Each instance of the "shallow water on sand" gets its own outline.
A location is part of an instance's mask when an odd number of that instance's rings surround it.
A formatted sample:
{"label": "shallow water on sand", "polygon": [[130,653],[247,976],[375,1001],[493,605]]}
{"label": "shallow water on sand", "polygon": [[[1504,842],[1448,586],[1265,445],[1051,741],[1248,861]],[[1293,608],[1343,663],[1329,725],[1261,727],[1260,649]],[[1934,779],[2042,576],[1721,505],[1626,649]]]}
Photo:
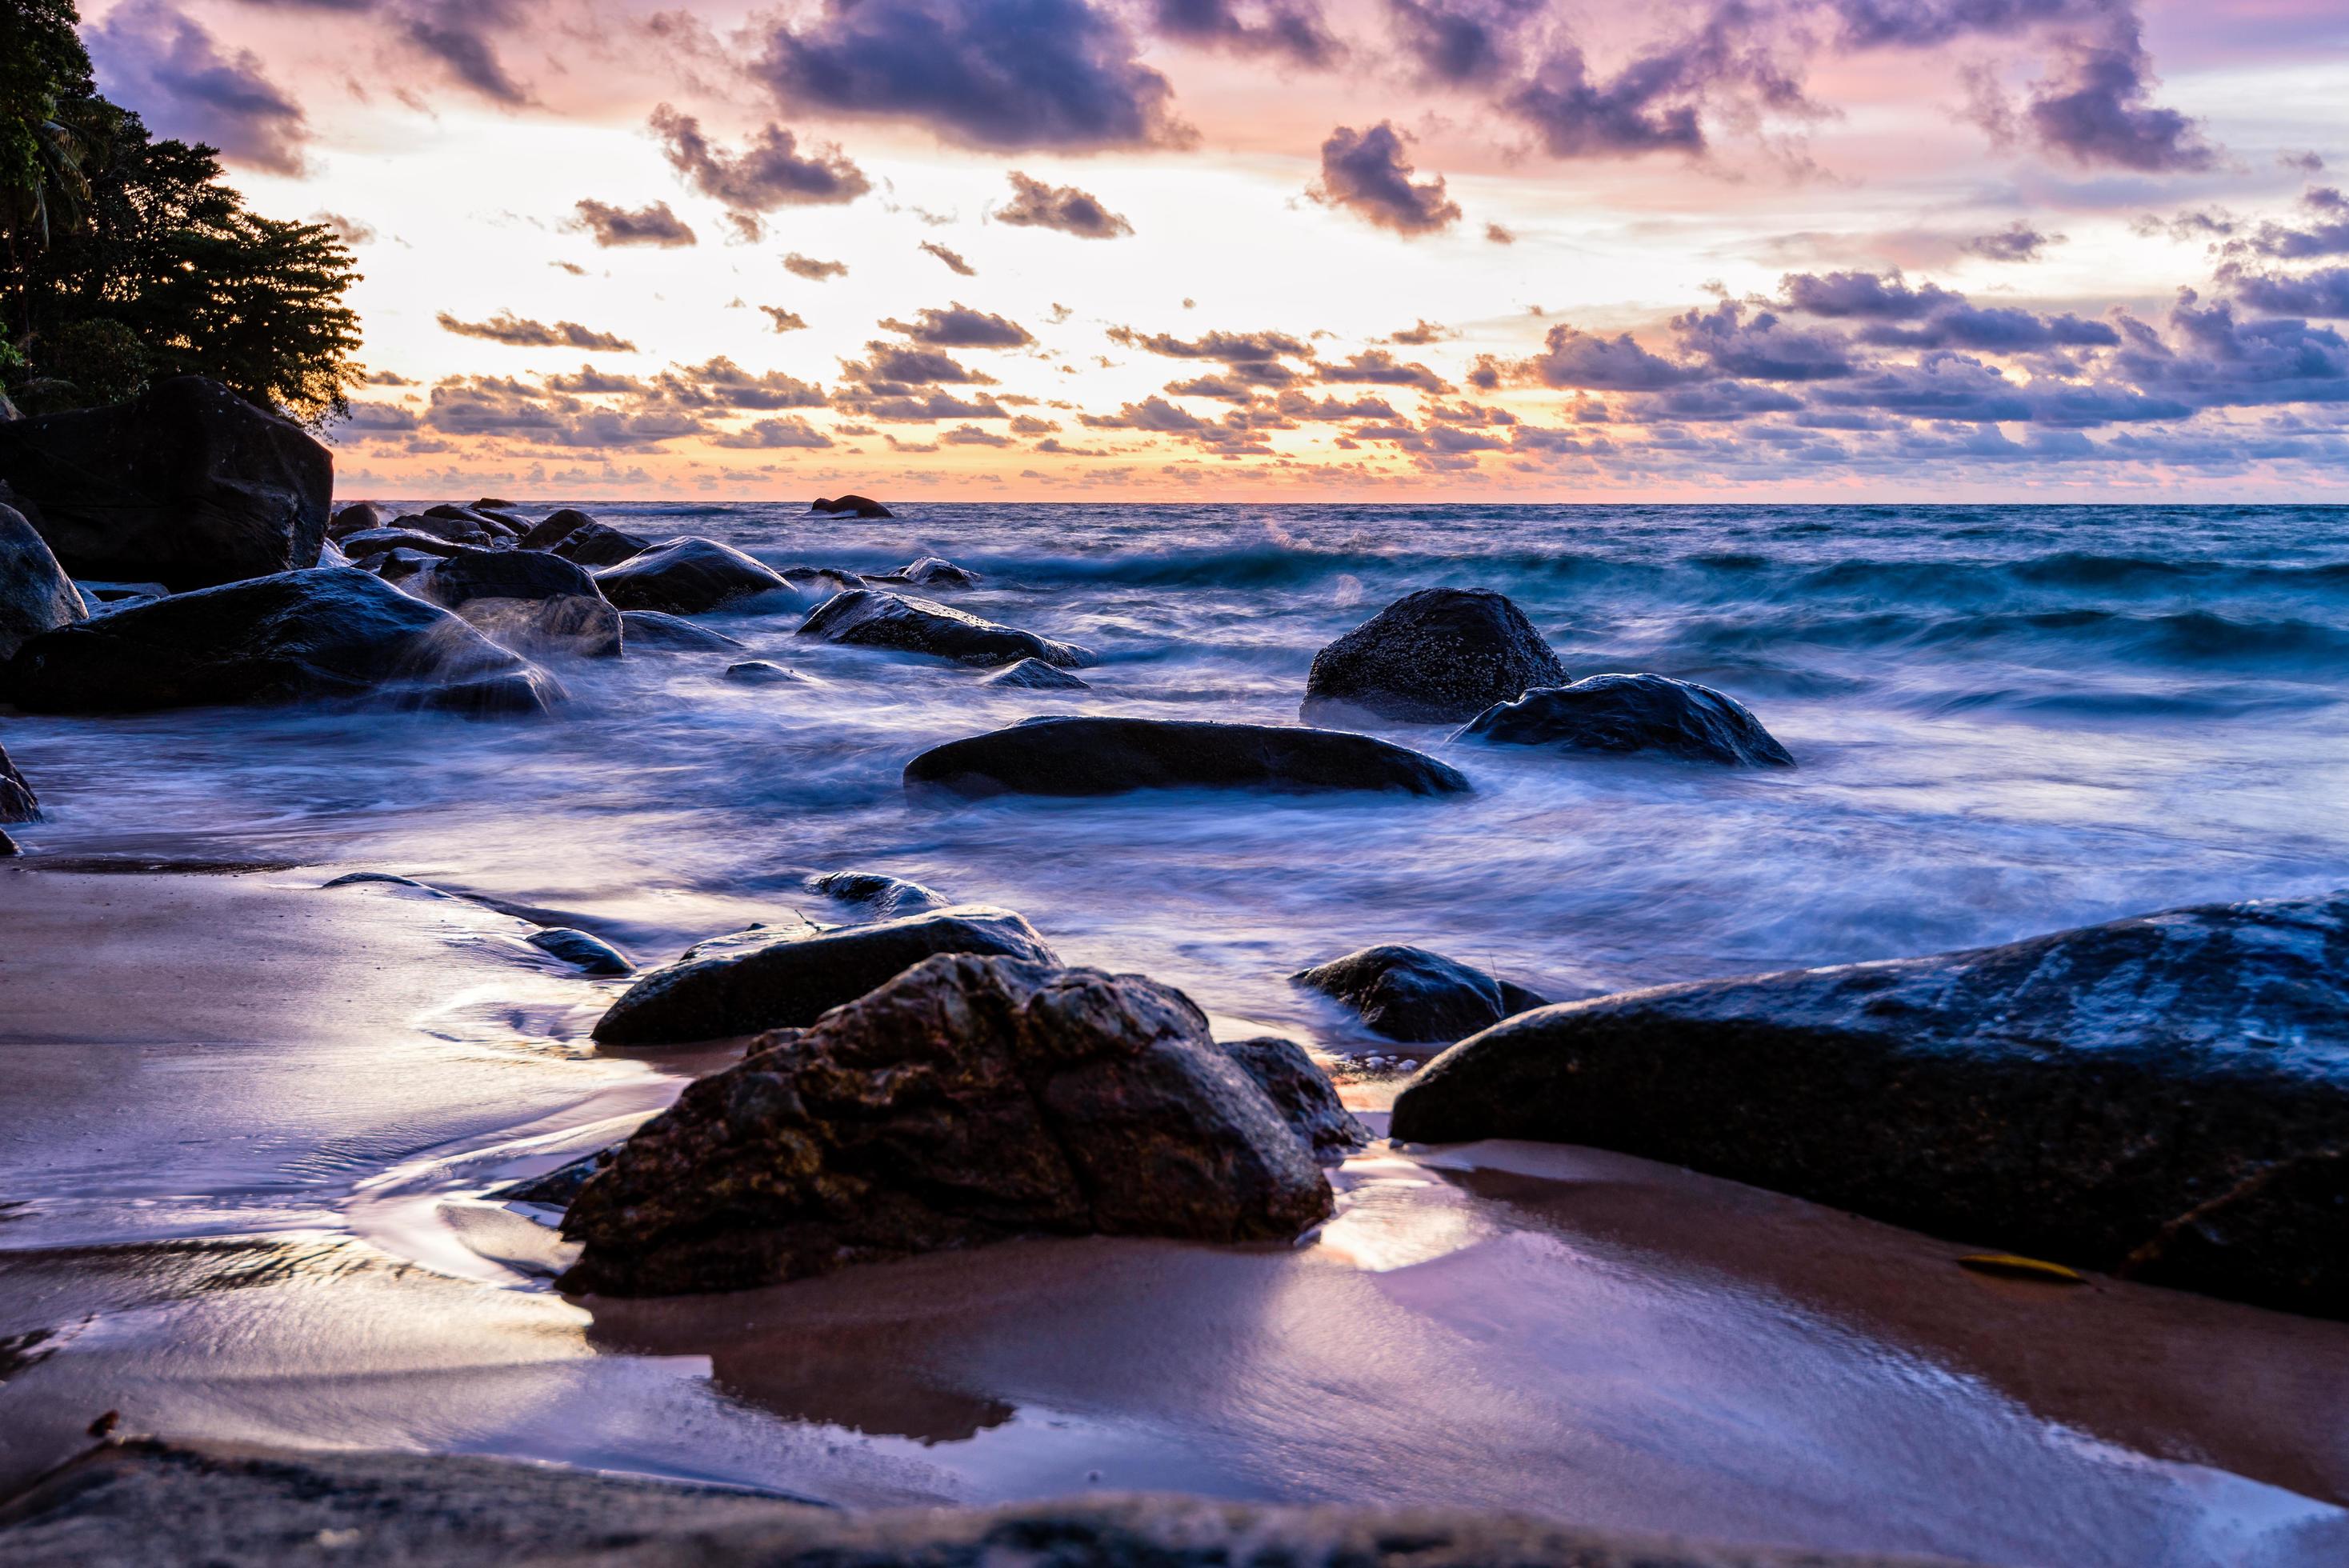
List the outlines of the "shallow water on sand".
{"label": "shallow water on sand", "polygon": [[[316,892],[336,872],[400,872],[536,908],[611,937],[646,963],[747,921],[854,916],[805,890],[808,873],[845,868],[909,876],[957,897],[1020,909],[1070,961],[1148,973],[1196,997],[1226,1030],[1280,1028],[1340,1062],[1350,1099],[1383,1105],[1393,1083],[1342,1060],[1388,1047],[1283,977],[1376,941],[1405,941],[1499,970],[1550,995],[1989,942],[2184,902],[2328,891],[2349,882],[2349,512],[2327,510],[924,507],[887,522],[812,520],[793,509],[610,507],[599,515],[652,536],[704,533],[779,564],[883,570],[938,553],[985,574],[978,589],[935,595],[1102,656],[1080,693],[999,692],[978,673],[796,640],[797,604],[706,618],[750,646],[734,655],[650,655],[559,671],[572,701],[547,723],[469,723],[418,714],[206,711],[127,718],[0,722],[51,819],[20,835],[42,860],[119,855],[301,868],[229,881],[0,874],[0,1045],[22,1110],[0,1130],[0,1471],[62,1441],[110,1402],[150,1430],[490,1452],[669,1474],[709,1475],[845,1502],[1052,1494],[1093,1484],[1247,1495],[1478,1501],[1741,1539],[1943,1552],[2001,1563],[2301,1564],[2343,1560],[2349,1438],[2344,1330],[2107,1283],[2079,1293],[1981,1280],[1951,1264],[1961,1249],[1637,1162],[1570,1151],[1488,1150],[1438,1167],[1374,1155],[1344,1175],[1345,1210],[1296,1252],[1028,1243],[849,1274],[781,1293],[583,1309],[547,1294],[545,1232],[475,1199],[624,1127],[710,1061],[596,1052],[583,1039],[608,991],[523,946],[525,926],[473,905],[378,888]],[[1447,747],[1440,727],[1385,732],[1440,752],[1476,791],[1465,799],[1272,800],[1182,795],[936,810],[908,806],[898,769],[922,747],[1043,711],[1293,720],[1313,651],[1401,593],[1437,583],[1508,593],[1576,673],[1648,668],[1718,686],[1746,702],[1797,756],[1798,770],[1758,775],[1624,760],[1573,761]],[[728,663],[765,657],[812,677],[810,686],[735,686]]]}

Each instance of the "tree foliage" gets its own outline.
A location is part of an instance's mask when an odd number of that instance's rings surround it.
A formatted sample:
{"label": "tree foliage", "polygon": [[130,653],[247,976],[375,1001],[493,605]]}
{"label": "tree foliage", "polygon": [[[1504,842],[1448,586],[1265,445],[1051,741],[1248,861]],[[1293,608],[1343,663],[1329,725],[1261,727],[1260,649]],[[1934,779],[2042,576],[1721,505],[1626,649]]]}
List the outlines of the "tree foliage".
{"label": "tree foliage", "polygon": [[0,0],[0,233],[6,266],[0,304],[16,353],[0,356],[7,390],[32,410],[79,406],[132,395],[150,378],[194,373],[218,379],[249,399],[316,427],[346,411],[345,390],[357,382],[358,319],[343,300],[358,275],[347,247],[324,224],[274,221],[253,212],[222,179],[215,149],[151,137],[137,115],[98,97],[70,0]]}

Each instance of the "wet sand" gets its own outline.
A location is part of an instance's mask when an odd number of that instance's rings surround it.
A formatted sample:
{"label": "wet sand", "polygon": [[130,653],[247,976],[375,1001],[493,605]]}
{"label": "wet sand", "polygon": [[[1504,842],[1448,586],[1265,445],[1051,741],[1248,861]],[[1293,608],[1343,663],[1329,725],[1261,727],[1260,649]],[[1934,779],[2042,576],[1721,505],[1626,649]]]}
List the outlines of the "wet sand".
{"label": "wet sand", "polygon": [[613,985],[579,979],[518,941],[526,924],[474,905],[378,889],[318,889],[338,867],[226,875],[92,875],[0,869],[0,1068],[11,1088],[0,1143],[0,1485],[14,1487],[76,1450],[93,1415],[118,1408],[126,1430],[287,1447],[491,1455],[761,1488],[851,1507],[1017,1500],[1145,1488],[1250,1500],[1512,1508],[1597,1528],[2006,1563],[2314,1565],[2349,1560],[2349,1328],[2104,1280],[2072,1287],[1978,1276],[1953,1262],[1968,1249],[1693,1174],[1591,1150],[1498,1144],[1359,1158],[1342,1171],[1340,1217],[1296,1248],[1220,1250],[1153,1242],[1045,1240],[856,1270],[772,1291],[667,1301],[565,1302],[544,1285],[562,1252],[543,1223],[481,1193],[615,1136],[723,1053],[600,1053],[584,1037]]}

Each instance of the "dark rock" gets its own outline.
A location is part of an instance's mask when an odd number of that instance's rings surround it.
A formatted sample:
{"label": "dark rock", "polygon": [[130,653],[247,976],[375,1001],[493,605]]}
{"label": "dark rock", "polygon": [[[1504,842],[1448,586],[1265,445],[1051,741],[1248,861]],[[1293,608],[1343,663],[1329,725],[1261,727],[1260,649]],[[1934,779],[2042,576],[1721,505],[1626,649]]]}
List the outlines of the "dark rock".
{"label": "dark rock", "polygon": [[10,760],[5,748],[0,747],[0,822],[19,823],[36,820],[39,815],[38,800],[31,787]]}
{"label": "dark rock", "polygon": [[877,577],[874,581],[934,588],[967,588],[976,586],[979,581],[979,574],[938,557],[930,556],[921,558],[898,570]]}
{"label": "dark rock", "polygon": [[1454,738],[1570,751],[1657,752],[1682,759],[1729,765],[1793,767],[1795,760],[1744,705],[1711,688],[1651,674],[1609,674],[1591,676],[1568,686],[1529,690],[1519,699],[1495,705],[1456,733]]}
{"label": "dark rock", "polygon": [[580,565],[543,551],[467,549],[416,574],[409,591],[453,612],[496,642],[529,657],[617,657],[622,652],[623,628],[619,612],[602,595],[596,579]]}
{"label": "dark rock", "polygon": [[819,602],[835,593],[866,586],[865,579],[854,572],[827,568],[791,567],[781,570],[780,574],[796,588]]}
{"label": "dark rock", "polygon": [[334,541],[330,539],[322,545],[316,565],[322,566],[348,566],[354,563]]}
{"label": "dark rock", "polygon": [[1072,674],[1031,656],[991,673],[979,683],[986,686],[1026,689],[1092,689],[1090,683]]}
{"label": "dark rock", "polygon": [[512,509],[515,503],[508,500],[496,497],[484,497],[477,500],[472,505],[473,509],[479,511],[494,508],[501,509]]}
{"label": "dark rock", "polygon": [[1334,998],[1355,1011],[1368,1028],[1386,1038],[1411,1043],[1455,1041],[1546,1002],[1527,990],[1427,950],[1411,946],[1389,944],[1366,948],[1291,975],[1292,982]]}
{"label": "dark rock", "polygon": [[65,573],[45,541],[20,512],[12,507],[0,503],[0,660],[5,660],[27,637],[88,618],[88,610],[78,590]]}
{"label": "dark rock", "polygon": [[740,650],[747,645],[736,639],[676,616],[652,611],[627,611],[621,614],[626,646],[631,650],[650,649],[666,651],[723,652]]}
{"label": "dark rock", "polygon": [[871,519],[887,519],[895,515],[887,507],[869,498],[854,494],[844,494],[839,497],[829,499],[819,497],[811,503],[810,511],[816,513],[833,515],[845,515]]}
{"label": "dark rock", "polygon": [[687,614],[705,613],[766,594],[797,593],[780,574],[745,553],[705,538],[680,537],[644,550],[621,563],[600,571],[596,577],[605,597],[623,608]]}
{"label": "dark rock", "polygon": [[517,541],[528,532],[533,525],[530,521],[507,511],[486,510],[476,506],[473,511],[510,539]]}
{"label": "dark rock", "polygon": [[947,743],[918,754],[904,770],[908,791],[936,790],[968,799],[998,795],[1097,796],[1145,789],[1248,788],[1284,791],[1338,789],[1402,789],[1420,796],[1466,790],[1470,786],[1456,770],[1421,754],[1371,737],[1298,727],[1135,718],[1053,716],[1035,717],[1002,730]]}
{"label": "dark rock", "polygon": [[618,565],[650,547],[652,542],[641,536],[596,522],[585,522],[571,530],[554,547],[554,552],[592,569]]}
{"label": "dark rock", "polygon": [[364,531],[346,536],[336,543],[353,562],[363,564],[375,556],[397,550],[407,550],[443,558],[457,554],[468,546],[435,535],[402,528],[385,528]]}
{"label": "dark rock", "polygon": [[338,697],[367,697],[471,713],[543,712],[562,693],[541,671],[486,639],[456,617],[352,567],[292,572],[136,604],[30,639],[0,672],[0,686],[18,706],[38,712],[98,712]]}
{"label": "dark rock", "polygon": [[740,684],[765,685],[808,684],[805,677],[789,669],[768,661],[753,660],[730,665],[724,673],[726,679]]}
{"label": "dark rock", "polygon": [[385,525],[387,519],[379,507],[371,502],[360,501],[345,506],[333,513],[326,531],[328,540],[338,541],[348,534],[379,528]]}
{"label": "dark rock", "polygon": [[161,581],[179,591],[306,568],[316,560],[327,522],[332,491],[332,460],[327,449],[296,426],[252,405],[216,382],[183,376],[162,381],[131,402],[0,424],[0,480],[36,503],[40,514],[32,520],[66,569],[76,577]]}
{"label": "dark rock", "polygon": [[797,634],[839,644],[927,655],[967,664],[995,665],[1032,657],[1057,667],[1076,667],[1092,662],[1092,655],[1084,649],[1046,639],[1030,632],[992,623],[931,601],[878,590],[862,589],[837,593],[819,607],[800,627]]}
{"label": "dark rock", "polygon": [[396,518],[386,526],[447,541],[453,543],[478,548],[491,547],[502,535],[489,526],[486,520],[475,518],[462,509],[439,507],[423,513],[409,513]]}
{"label": "dark rock", "polygon": [[621,1147],[616,1144],[568,1162],[541,1175],[488,1191],[483,1195],[493,1200],[525,1202],[567,1209],[589,1179],[609,1166]]}
{"label": "dark rock", "polygon": [[871,924],[828,930],[788,930],[769,941],[704,954],[644,975],[596,1024],[593,1037],[603,1044],[641,1046],[694,1042],[812,1024],[823,1012],[863,995],[927,957],[943,953],[1003,955],[1050,964],[1058,962],[1040,936],[1018,913],[983,906],[959,906]]}
{"label": "dark rock", "polygon": [[576,509],[565,508],[553,512],[525,531],[519,542],[521,548],[531,550],[554,550],[581,527],[595,523],[595,520],[588,514]]}
{"label": "dark rock", "polygon": [[593,975],[616,975],[631,973],[635,966],[612,945],[587,933],[566,927],[548,927],[531,934],[525,939],[529,944]]}
{"label": "dark rock", "polygon": [[74,584],[93,614],[124,603],[168,596],[170,590],[162,583],[81,581]]}
{"label": "dark rock", "polygon": [[359,564],[389,583],[404,583],[445,558],[417,550],[398,548],[368,557]]}
{"label": "dark rock", "polygon": [[1268,1037],[1219,1044],[1219,1047],[1259,1087],[1319,1163],[1336,1164],[1371,1141],[1368,1130],[1344,1108],[1332,1083],[1299,1045],[1285,1038]]}
{"label": "dark rock", "polygon": [[12,858],[21,854],[21,849],[14,840],[5,831],[0,831],[0,859]]}
{"label": "dark rock", "polygon": [[1210,1038],[1206,1017],[1180,993],[1144,979],[1005,957],[934,956],[812,1024],[756,1041],[742,1063],[688,1086],[676,1105],[643,1126],[571,1203],[563,1231],[585,1251],[560,1283],[569,1291],[632,1295],[748,1288],[832,1271],[852,1263],[983,1243],[1024,1233],[1155,1235],[1219,1243],[1286,1240],[1327,1216],[1333,1200],[1319,1170],[1266,1094]]}
{"label": "dark rock", "polygon": [[841,902],[860,905],[871,915],[888,919],[953,907],[954,901],[920,884],[876,872],[838,872],[812,876],[807,884],[812,891]]}
{"label": "dark rock", "polygon": [[1302,712],[1309,720],[1338,720],[1355,713],[1402,722],[1457,722],[1472,718],[1496,702],[1513,699],[1531,687],[1564,686],[1569,678],[1558,658],[1516,605],[1501,594],[1483,590],[1428,589],[1407,595],[1319,651],[1312,663]]}
{"label": "dark rock", "polygon": [[1549,1007],[1466,1039],[1431,1063],[1394,1105],[1393,1136],[1421,1141],[1517,1138],[1595,1144],[1770,1188],[1933,1233],[2161,1284],[2323,1316],[2349,1315],[2349,894],[2326,899],[2203,906],[1933,957],[1682,985]]}

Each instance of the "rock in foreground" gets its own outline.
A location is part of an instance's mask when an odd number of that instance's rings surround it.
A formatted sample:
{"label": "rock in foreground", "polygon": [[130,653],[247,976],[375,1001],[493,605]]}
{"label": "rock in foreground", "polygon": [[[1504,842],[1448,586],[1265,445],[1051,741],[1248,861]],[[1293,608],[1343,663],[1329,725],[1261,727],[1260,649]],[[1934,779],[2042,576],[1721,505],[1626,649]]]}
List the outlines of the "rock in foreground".
{"label": "rock in foreground", "polygon": [[1367,1027],[1388,1039],[1415,1043],[1456,1041],[1518,1013],[1546,1005],[1545,999],[1519,986],[1425,949],[1385,944],[1361,950],[1291,975],[1292,982],[1326,995],[1353,1009]]}
{"label": "rock in foreground", "polygon": [[926,655],[966,664],[998,665],[1031,657],[1059,668],[1078,667],[1092,661],[1087,650],[1047,639],[1027,631],[989,622],[933,601],[873,589],[855,589],[837,593],[819,606],[798,629],[798,635],[818,637],[832,643]]}
{"label": "rock in foreground", "polygon": [[932,955],[942,954],[1004,955],[1050,964],[1058,962],[1038,934],[1018,913],[983,906],[966,905],[841,929],[784,928],[772,941],[729,942],[712,955],[689,957],[643,975],[606,1013],[592,1033],[603,1044],[641,1046],[688,1043],[811,1025],[826,1010],[858,997]]}
{"label": "rock in foreground", "polygon": [[38,820],[39,810],[37,799],[29,784],[10,760],[5,748],[0,748],[0,823],[21,823]]}
{"label": "rock in foreground", "polygon": [[1570,751],[1653,752],[1682,759],[1733,766],[1794,767],[1795,758],[1741,703],[1711,688],[1651,674],[1605,674],[1559,687],[1528,690],[1521,698],[1489,707],[1454,738]]}
{"label": "rock in foreground", "polygon": [[1556,655],[1518,607],[1502,594],[1482,590],[1430,589],[1411,593],[1319,651],[1310,669],[1303,711],[1309,721],[1343,720],[1357,713],[1399,722],[1461,722],[1537,686],[1564,686],[1570,678]]}
{"label": "rock in foreground", "polygon": [[163,582],[177,592],[309,567],[318,560],[331,506],[332,460],[326,449],[296,426],[259,408],[214,381],[184,376],[161,382],[131,402],[0,424],[0,479],[38,507],[36,524],[66,570],[78,578]]}
{"label": "rock in foreground", "polygon": [[1217,1047],[1254,1081],[1282,1115],[1293,1133],[1320,1164],[1335,1164],[1369,1143],[1370,1132],[1343,1105],[1333,1084],[1299,1045],[1286,1038],[1268,1037],[1233,1042],[1219,1042]]}
{"label": "rock in foreground", "polygon": [[447,612],[395,589],[365,571],[346,567],[292,572],[136,604],[30,639],[0,671],[0,692],[27,710],[55,713],[120,712],[212,705],[360,697],[471,713],[543,712],[562,693],[546,676]]}
{"label": "rock in foreground", "polygon": [[1677,985],[1546,1008],[1464,1040],[1431,1064],[1395,1102],[1392,1136],[1419,1142],[1510,1138],[1585,1143],[1687,1166],[1938,1234],[2152,1282],[2318,1315],[2349,1318],[2349,895],[2327,899],[2196,907],[1940,956]]}
{"label": "rock in foreground", "polygon": [[1328,1215],[1333,1200],[1320,1171],[1263,1091],[1210,1039],[1206,1017],[1182,994],[1143,979],[1009,958],[937,955],[813,1023],[757,1042],[740,1065],[689,1085],[674,1107],[641,1128],[569,1206],[563,1231],[585,1251],[561,1282],[568,1291],[636,1295],[740,1289],[825,1273],[854,1263],[978,1244],[1026,1233],[1153,1235],[1221,1243],[1288,1239]]}
{"label": "rock in foreground", "polygon": [[46,542],[19,511],[0,503],[0,660],[5,660],[27,638],[87,618],[88,611],[81,593],[65,573]]}
{"label": "rock in foreground", "polygon": [[904,778],[907,789],[975,799],[1004,794],[1075,797],[1106,795],[1147,789],[1246,788],[1288,792],[1330,790],[1401,790],[1422,796],[1465,790],[1470,785],[1455,769],[1407,748],[1361,735],[1297,727],[1136,718],[1045,716],[995,732],[947,743],[919,754],[905,767]]}
{"label": "rock in foreground", "polygon": [[[644,550],[596,573],[604,595],[622,609],[688,615],[707,613],[767,594],[797,593],[780,574],[743,552],[710,540],[686,535]],[[577,540],[589,524],[571,534]]]}

